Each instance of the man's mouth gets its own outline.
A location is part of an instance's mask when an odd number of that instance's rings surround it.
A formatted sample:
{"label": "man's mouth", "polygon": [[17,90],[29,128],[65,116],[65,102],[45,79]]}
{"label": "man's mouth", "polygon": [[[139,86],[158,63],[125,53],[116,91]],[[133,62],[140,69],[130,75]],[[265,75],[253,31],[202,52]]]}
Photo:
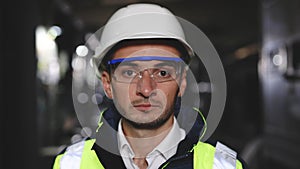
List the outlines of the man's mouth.
{"label": "man's mouth", "polygon": [[153,105],[149,103],[141,103],[143,104],[138,104],[134,105],[134,108],[140,111],[148,111],[156,107],[159,107],[157,105]]}

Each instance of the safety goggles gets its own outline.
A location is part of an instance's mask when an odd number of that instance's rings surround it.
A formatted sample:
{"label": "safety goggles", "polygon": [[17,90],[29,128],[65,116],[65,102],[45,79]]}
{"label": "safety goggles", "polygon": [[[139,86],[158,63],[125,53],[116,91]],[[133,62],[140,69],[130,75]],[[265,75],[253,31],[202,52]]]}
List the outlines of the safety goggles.
{"label": "safety goggles", "polygon": [[114,59],[108,62],[109,69],[113,78],[117,81],[123,83],[137,83],[141,79],[142,79],[146,71],[148,72],[150,78],[157,83],[160,83],[175,80],[180,76],[183,68],[184,63],[181,58],[172,57],[150,56],[140,56],[138,57],[122,58]]}

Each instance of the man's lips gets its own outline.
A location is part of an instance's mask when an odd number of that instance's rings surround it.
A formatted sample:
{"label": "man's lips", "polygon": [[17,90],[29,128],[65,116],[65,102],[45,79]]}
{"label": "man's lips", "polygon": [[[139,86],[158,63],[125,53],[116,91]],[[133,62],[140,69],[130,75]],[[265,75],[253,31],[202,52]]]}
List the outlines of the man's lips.
{"label": "man's lips", "polygon": [[148,104],[150,103],[146,103],[142,104],[138,104],[134,105],[134,109],[135,107],[137,110],[144,111],[151,110],[149,109],[156,107],[160,107],[158,105]]}

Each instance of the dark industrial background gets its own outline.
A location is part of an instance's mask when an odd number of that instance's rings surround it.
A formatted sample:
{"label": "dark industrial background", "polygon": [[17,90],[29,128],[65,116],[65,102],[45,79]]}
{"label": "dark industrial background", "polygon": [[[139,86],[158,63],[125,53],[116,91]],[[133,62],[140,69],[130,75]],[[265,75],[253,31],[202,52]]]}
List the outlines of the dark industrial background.
{"label": "dark industrial background", "polygon": [[[141,2],[151,2],[158,3],[168,8],[178,16],[191,22],[204,32],[211,41],[218,53],[225,69],[227,84],[227,101],[222,120],[211,139],[221,141],[236,150],[251,168],[262,169],[300,169],[300,82],[300,0],[294,0],[155,0],[151,1],[123,0],[16,0],[14,1],[1,1],[0,10],[0,49],[1,53],[0,78],[1,95],[0,106],[0,123],[1,127],[0,140],[0,169],[28,168],[32,169],[43,168],[51,168],[54,157],[64,146],[69,144],[83,136],[82,127],[77,119],[72,100],[72,78],[74,71],[72,66],[78,46],[85,44],[88,36],[104,25],[111,14],[120,7],[130,3]],[[40,60],[37,50],[37,30],[54,30],[51,34],[56,45],[57,55],[53,68],[60,68],[58,73],[54,71],[55,77],[51,77],[51,71],[47,73],[44,68],[48,61]],[[210,90],[203,90],[202,96],[209,99]],[[204,110],[209,109],[209,103],[202,105]],[[206,79],[202,79],[205,85],[210,82]],[[61,33],[55,35],[55,30]]]}

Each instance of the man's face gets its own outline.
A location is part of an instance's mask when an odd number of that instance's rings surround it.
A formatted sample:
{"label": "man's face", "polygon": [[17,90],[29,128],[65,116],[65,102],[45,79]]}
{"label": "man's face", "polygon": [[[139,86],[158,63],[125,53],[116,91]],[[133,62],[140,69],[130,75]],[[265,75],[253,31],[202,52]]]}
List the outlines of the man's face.
{"label": "man's face", "polygon": [[[185,73],[182,63],[174,62],[180,55],[179,51],[173,47],[159,44],[146,44],[141,45],[135,45],[123,47],[117,50],[113,56],[112,60],[127,58],[114,65],[111,69],[111,74],[104,72],[102,75],[103,86],[106,93],[109,98],[113,99],[115,105],[119,112],[125,120],[131,123],[134,127],[141,128],[156,128],[160,126],[171,117],[173,117],[173,110],[176,98],[182,95],[185,89],[186,83]],[[146,57],[150,56],[154,59],[147,60]],[[159,57],[166,58],[161,60]]]}

